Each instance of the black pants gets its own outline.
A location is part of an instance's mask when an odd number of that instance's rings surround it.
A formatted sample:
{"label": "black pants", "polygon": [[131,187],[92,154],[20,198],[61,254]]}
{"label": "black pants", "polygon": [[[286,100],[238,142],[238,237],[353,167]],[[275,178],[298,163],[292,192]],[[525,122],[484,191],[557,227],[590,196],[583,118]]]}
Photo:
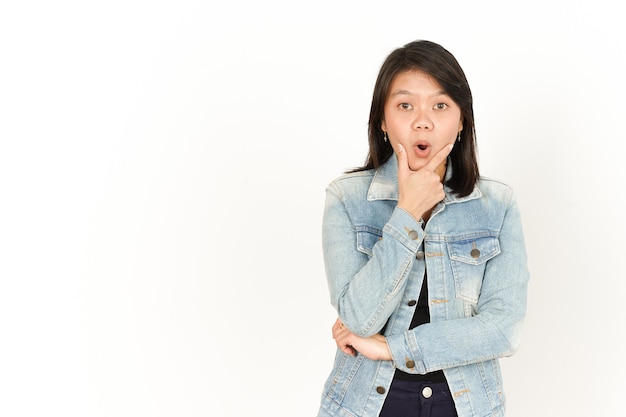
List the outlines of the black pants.
{"label": "black pants", "polygon": [[455,407],[454,402],[447,383],[411,382],[394,379],[387,396],[379,417],[458,417]]}

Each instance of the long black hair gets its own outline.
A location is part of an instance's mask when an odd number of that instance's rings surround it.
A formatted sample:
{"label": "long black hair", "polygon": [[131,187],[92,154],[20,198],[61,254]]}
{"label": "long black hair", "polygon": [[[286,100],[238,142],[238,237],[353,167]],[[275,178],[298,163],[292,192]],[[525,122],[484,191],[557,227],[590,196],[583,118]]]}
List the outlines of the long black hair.
{"label": "long black hair", "polygon": [[421,40],[409,43],[393,51],[386,59],[380,69],[374,89],[370,112],[368,132],[369,152],[364,166],[355,169],[349,172],[355,172],[377,168],[388,160],[393,154],[393,149],[390,143],[384,140],[382,128],[384,117],[384,109],[391,85],[395,77],[400,73],[413,70],[418,70],[426,73],[436,80],[446,94],[460,107],[463,124],[460,141],[456,143],[449,156],[453,175],[445,183],[456,194],[461,197],[470,194],[479,178],[479,172],[477,158],[472,94],[464,72],[454,56],[443,47],[430,41]]}

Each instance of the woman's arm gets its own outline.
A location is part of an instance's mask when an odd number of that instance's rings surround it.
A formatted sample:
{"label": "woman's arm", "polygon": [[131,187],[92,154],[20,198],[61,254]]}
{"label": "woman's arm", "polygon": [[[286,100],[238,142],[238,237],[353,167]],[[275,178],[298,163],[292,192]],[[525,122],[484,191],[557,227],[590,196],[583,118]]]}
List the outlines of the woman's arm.
{"label": "woman's arm", "polygon": [[364,253],[357,251],[357,231],[342,200],[342,194],[339,188],[333,184],[328,188],[322,230],[323,252],[331,301],[343,323],[356,334],[362,336],[370,336],[379,332],[400,301],[417,251],[424,237],[420,223],[405,211],[396,207],[382,231],[382,238],[373,246],[371,258]]}
{"label": "woman's arm", "polygon": [[354,355],[359,353],[372,360],[393,360],[397,368],[409,373],[424,373],[468,364],[513,354],[519,344],[521,329],[526,310],[527,285],[529,277],[526,262],[526,256],[518,206],[513,201],[507,212],[500,237],[502,253],[487,264],[476,314],[472,317],[424,324],[402,334],[388,336],[376,335],[369,337],[362,337],[353,333],[338,319],[333,327],[333,336],[339,348],[346,353]]}
{"label": "woman's arm", "polygon": [[358,352],[368,358],[374,360],[391,360],[392,358],[384,336],[379,333],[369,337],[363,337],[353,334],[338,318],[332,328],[333,337],[339,349],[345,353],[355,357]]}
{"label": "woman's arm", "polygon": [[[417,251],[424,237],[420,221],[422,214],[433,206],[445,196],[437,169],[443,164],[452,148],[450,144],[441,150],[420,170],[414,171],[410,169],[404,148],[400,145],[398,151],[398,180],[399,202],[384,227],[382,239],[374,245],[371,259],[365,254],[357,251],[357,229],[346,209],[345,196],[337,182],[328,187],[323,224],[323,251],[332,304],[336,309],[340,318],[357,336],[370,336],[379,332],[400,302]],[[359,204],[369,204],[360,196]]]}
{"label": "woman's arm", "polygon": [[[527,289],[529,274],[519,209],[511,194],[499,237],[501,253],[487,262],[475,314],[471,317],[428,323],[417,327],[402,334],[390,335],[386,340],[397,368],[410,373],[423,373],[482,361],[513,354],[519,344],[522,326],[526,311]],[[407,362],[414,366],[408,369]]]}

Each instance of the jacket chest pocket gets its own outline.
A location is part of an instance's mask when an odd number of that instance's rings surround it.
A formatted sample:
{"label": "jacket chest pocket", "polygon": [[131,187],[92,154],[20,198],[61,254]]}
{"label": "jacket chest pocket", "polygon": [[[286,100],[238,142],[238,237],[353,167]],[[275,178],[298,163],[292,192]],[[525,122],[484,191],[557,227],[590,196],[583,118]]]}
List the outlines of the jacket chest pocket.
{"label": "jacket chest pocket", "polygon": [[369,226],[356,226],[356,238],[357,250],[365,254],[372,258],[373,252],[373,247],[378,241],[382,239],[382,230],[380,229]]}
{"label": "jacket chest pocket", "polygon": [[448,242],[447,246],[450,255],[452,272],[454,277],[456,296],[473,304],[477,304],[481,289],[484,274],[487,261],[497,256],[500,252],[499,239],[494,236],[483,236],[464,240]]}

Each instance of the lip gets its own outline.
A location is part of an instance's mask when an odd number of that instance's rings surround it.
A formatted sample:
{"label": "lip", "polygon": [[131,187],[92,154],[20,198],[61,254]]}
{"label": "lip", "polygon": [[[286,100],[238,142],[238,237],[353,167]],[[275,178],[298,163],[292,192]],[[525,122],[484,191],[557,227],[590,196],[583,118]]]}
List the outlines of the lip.
{"label": "lip", "polygon": [[429,142],[424,140],[420,140],[415,142],[412,147],[416,155],[421,158],[425,158],[429,156],[431,152],[432,148],[432,146]]}

